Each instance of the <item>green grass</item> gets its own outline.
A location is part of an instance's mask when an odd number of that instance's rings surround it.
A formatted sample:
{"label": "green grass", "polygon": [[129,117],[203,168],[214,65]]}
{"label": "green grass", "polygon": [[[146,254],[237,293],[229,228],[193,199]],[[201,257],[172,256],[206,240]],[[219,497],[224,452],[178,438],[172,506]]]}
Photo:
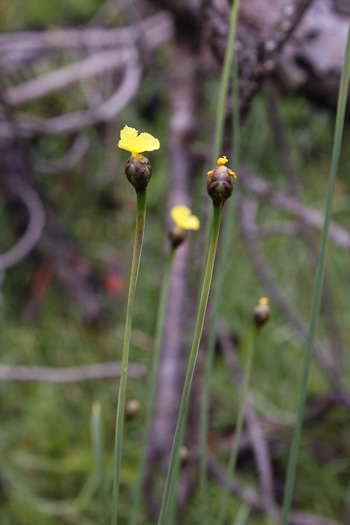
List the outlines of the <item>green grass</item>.
{"label": "green grass", "polygon": [[[49,525],[64,524],[97,525],[100,502],[89,481],[95,467],[90,432],[91,407],[94,401],[101,402],[103,431],[105,439],[105,475],[110,484],[118,379],[62,385],[0,382],[0,525]],[[91,142],[89,152],[77,169],[67,176],[37,174],[38,187],[54,205],[63,224],[81,251],[102,278],[109,257],[116,254],[126,281],[131,259],[135,213],[134,191],[124,178],[122,156],[116,148],[119,129],[126,121],[161,138],[161,150],[151,158],[154,171],[148,193],[147,224],[134,313],[134,332],[130,352],[131,362],[151,363],[152,342],[164,260],[164,219],[166,215],[168,96],[158,79],[162,105],[151,127],[145,119],[138,119],[135,106],[128,108],[109,131],[108,136],[90,130],[86,132]],[[0,335],[1,363],[73,366],[121,358],[127,287],[121,296],[107,299],[108,313],[101,326],[90,329],[83,324],[80,311],[54,276],[51,281],[37,322],[31,326],[23,321],[22,314],[32,281],[38,268],[36,258],[29,258],[7,272],[0,311]],[[344,521],[344,503],[348,497],[350,424],[344,407],[339,405],[305,427],[302,437],[303,452],[299,464],[295,506]],[[286,426],[275,448],[274,468],[281,484],[284,479],[292,430],[291,418],[298,400],[297,388],[305,348],[271,301],[272,318],[264,329],[264,343],[257,349],[251,380],[257,412],[263,417],[285,421]],[[303,98],[282,98],[282,110],[288,124],[289,136],[300,171],[305,202],[319,210],[323,209],[331,151],[333,115],[325,110],[313,110]],[[314,272],[305,245],[300,239],[275,236],[258,242],[270,267],[292,306],[306,319],[310,310]],[[236,343],[239,360],[244,363],[245,340],[250,329],[252,307],[257,297],[267,294],[256,274],[238,234],[228,256],[228,282],[234,283],[235,293],[224,294],[222,309]],[[277,156],[264,98],[257,96],[242,131],[242,163],[283,191],[289,191]],[[229,436],[233,429],[238,398],[222,355],[215,353],[210,410],[210,435],[223,468],[227,463],[228,453],[221,446],[223,436]],[[140,417],[125,424],[121,487],[120,523],[127,523],[132,497],[132,487],[138,472],[146,410],[143,404]],[[348,254],[330,242],[327,271],[334,296],[335,310],[345,348],[349,347],[350,297]],[[335,193],[335,218],[349,228],[348,200],[350,153],[344,146]],[[88,2],[75,14],[68,10],[54,19],[52,14],[35,14],[36,6],[26,5],[24,14],[30,21],[30,27],[40,27],[41,23],[72,24],[87,19],[100,2]],[[46,137],[29,143],[32,156],[60,157],[69,146],[65,138]],[[5,251],[17,238],[8,213],[0,201],[0,250]],[[308,396],[310,400],[329,391],[329,382],[316,364],[310,378]],[[261,203],[257,219],[260,224],[291,217],[267,203]],[[222,491],[215,482],[209,481],[208,516],[213,519],[218,514]],[[127,398],[146,399],[147,381],[128,379]],[[256,476],[251,459],[238,464],[239,479],[256,487]],[[6,30],[24,27],[24,22],[14,19],[18,9],[18,0],[6,6]],[[185,514],[184,525],[197,523],[200,500],[197,492]],[[242,502],[233,497],[229,503],[227,523],[233,523]],[[52,111],[68,111],[75,103],[58,95]],[[161,80],[165,79],[169,50],[165,50],[157,65]],[[268,525],[260,515],[251,512],[247,525]],[[151,81],[138,101],[143,107],[151,97],[153,85]],[[319,327],[320,339],[327,345],[325,323],[321,316]],[[208,92],[211,115],[216,101],[215,89]],[[40,112],[45,113],[50,105],[50,99],[40,104]],[[103,207],[106,197],[114,203],[114,208]],[[138,525],[150,525],[145,513]],[[344,134],[345,145],[350,139],[350,131],[347,127]],[[349,371],[349,357],[345,356],[345,377]],[[194,260],[190,263],[195,277],[198,271]],[[64,515],[73,506],[80,507],[75,513]],[[210,140],[201,129],[201,140]]]}

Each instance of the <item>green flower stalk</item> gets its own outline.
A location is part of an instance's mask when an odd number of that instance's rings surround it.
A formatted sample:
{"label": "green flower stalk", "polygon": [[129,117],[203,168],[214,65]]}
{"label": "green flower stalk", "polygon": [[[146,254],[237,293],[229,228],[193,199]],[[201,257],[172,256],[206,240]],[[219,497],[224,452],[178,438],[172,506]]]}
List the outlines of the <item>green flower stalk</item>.
{"label": "green flower stalk", "polygon": [[282,525],[287,525],[290,511],[295,480],[303,418],[312,353],[316,332],[320,309],[322,288],[324,279],[328,234],[331,218],[335,183],[338,169],[345,114],[349,84],[350,66],[350,25],[349,28],[339,93],[332,157],[324,223],[321,240],[320,254],[315,279],[315,285],[311,311],[311,316],[304,360],[300,391],[297,417],[291,449],[287,474],[286,490],[284,500],[282,519]]}
{"label": "green flower stalk", "polygon": [[224,165],[228,162],[226,158],[219,158],[216,169],[208,173],[207,191],[213,201],[214,209],[214,213],[211,236],[205,272],[192,345],[179,411],[168,472],[158,521],[158,525],[164,525],[166,518],[176,473],[179,450],[182,443],[182,438],[193,377],[203,328],[213,271],[218,240],[222,213],[222,209],[226,199],[229,198],[233,191],[235,174]]}
{"label": "green flower stalk", "polygon": [[239,403],[239,407],[236,421],[234,441],[229,460],[226,477],[226,484],[225,486],[223,500],[221,504],[217,525],[223,525],[225,521],[230,490],[234,478],[240,440],[244,419],[244,410],[249,386],[252,367],[256,346],[256,337],[261,327],[267,322],[270,317],[271,313],[268,303],[268,299],[263,297],[259,301],[254,311],[254,322],[248,345],[248,354],[245,369],[244,380]]}
{"label": "green flower stalk", "polygon": [[[207,440],[209,424],[210,390],[213,364],[217,331],[217,325],[223,297],[227,271],[227,264],[229,249],[233,236],[233,231],[234,221],[228,220],[223,224],[221,247],[218,256],[216,276],[214,276],[212,298],[212,308],[207,348],[203,370],[202,381],[202,399],[200,413],[200,456],[199,475],[200,479],[199,483],[201,518],[201,525],[207,525],[210,515],[208,512],[208,474],[207,470],[208,458],[208,445]],[[233,67],[233,80],[232,84],[233,100],[233,133],[232,156],[235,165],[239,165],[240,122],[239,124],[239,100],[238,67],[237,60],[234,60]],[[229,202],[227,208],[226,213],[229,218],[233,218],[234,204],[237,194],[237,192]],[[232,9],[236,7],[237,2],[235,2]]]}
{"label": "green flower stalk", "polygon": [[187,230],[198,230],[200,225],[199,219],[195,216],[191,214],[191,210],[187,206],[182,205],[172,208],[170,212],[175,224],[168,232],[168,236],[171,246],[169,251],[165,268],[163,284],[161,292],[157,315],[155,337],[155,344],[151,369],[150,384],[150,394],[148,400],[144,444],[140,466],[140,470],[136,487],[133,507],[131,514],[130,525],[135,525],[137,520],[141,497],[142,487],[146,463],[146,456],[152,428],[152,420],[154,409],[156,394],[157,379],[162,343],[162,339],[169,285],[173,261],[176,249],[180,246],[187,236]]}
{"label": "green flower stalk", "polygon": [[159,149],[159,141],[147,133],[138,134],[136,129],[125,126],[121,132],[118,147],[128,150],[131,155],[126,164],[125,172],[129,182],[135,187],[137,198],[137,207],[135,235],[127,307],[122,362],[122,369],[119,389],[115,433],[114,467],[111,524],[116,525],[118,508],[120,477],[125,406],[128,367],[133,308],[143,242],[146,212],[147,193],[146,189],[152,173],[151,165],[148,159],[141,154],[141,152]]}
{"label": "green flower stalk", "polygon": [[91,438],[95,462],[95,469],[98,486],[99,502],[100,506],[99,517],[99,525],[107,525],[107,511],[108,509],[107,504],[106,483],[104,473],[104,440],[102,427],[101,406],[99,402],[95,401],[92,406],[91,423]]}

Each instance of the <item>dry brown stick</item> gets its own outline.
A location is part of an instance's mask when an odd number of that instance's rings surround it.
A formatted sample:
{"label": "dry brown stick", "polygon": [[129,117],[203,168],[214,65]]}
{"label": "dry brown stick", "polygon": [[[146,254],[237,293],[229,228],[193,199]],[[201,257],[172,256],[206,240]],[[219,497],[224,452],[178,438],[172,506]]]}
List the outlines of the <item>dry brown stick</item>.
{"label": "dry brown stick", "polygon": [[[112,96],[97,107],[90,110],[76,112],[47,119],[34,117],[17,115],[16,120],[16,133],[22,135],[29,136],[37,133],[58,134],[67,134],[79,131],[85,127],[94,125],[103,122],[110,122],[115,116],[134,96],[137,93],[141,79],[141,65],[138,54],[135,49],[131,48],[127,52],[127,61],[125,55],[125,71],[121,83]],[[13,125],[3,120],[0,124],[0,135],[9,138],[14,137],[14,132]]]}
{"label": "dry brown stick", "polygon": [[[296,166],[291,154],[286,131],[286,124],[280,111],[280,106],[279,93],[272,81],[268,80],[265,84],[265,92],[269,109],[275,141],[280,160],[289,188],[290,193],[297,201],[302,202],[304,201]],[[328,340],[334,354],[336,364],[340,373],[342,366],[342,358],[345,350],[340,336],[339,329],[335,315],[334,303],[326,272],[323,288],[322,301],[322,310],[328,330]],[[314,272],[316,270],[318,259],[318,248],[315,242],[314,233],[308,225],[303,223],[299,218],[301,234],[304,238]]]}
{"label": "dry brown stick", "polygon": [[163,10],[142,20],[133,26],[110,29],[91,28],[71,29],[59,29],[48,31],[26,31],[0,34],[0,61],[4,63],[19,62],[22,58],[27,58],[30,53],[38,54],[54,50],[69,50],[76,49],[80,51],[94,51],[122,46],[130,47],[142,41],[148,51],[156,49],[165,42],[172,38],[174,29],[171,15]]}
{"label": "dry brown stick", "polygon": [[[295,199],[277,190],[268,182],[243,168],[239,169],[240,179],[240,185],[258,197],[263,198],[277,207],[290,213],[308,225],[318,230],[322,230],[324,221],[323,214],[314,209],[299,202]],[[330,228],[330,237],[334,242],[348,251],[350,251],[350,232],[343,227],[332,221]]]}
{"label": "dry brown stick", "polygon": [[[269,451],[262,429],[259,419],[255,412],[251,393],[249,393],[245,410],[245,417],[252,446],[262,492],[262,500],[265,512],[270,518],[276,518],[276,504],[274,494],[274,490],[273,475]],[[243,378],[236,354],[234,345],[231,338],[225,321],[221,319],[218,324],[218,336],[225,360],[230,370],[236,384],[239,389],[242,387]]]}
{"label": "dry brown stick", "polygon": [[[325,518],[321,516],[302,511],[291,511],[289,519],[289,525],[341,525],[341,523],[329,518]],[[235,480],[231,487],[231,493],[237,496],[245,502],[250,507],[254,510],[260,512],[264,512],[264,508],[262,500],[258,497],[256,493],[242,483]],[[227,482],[225,471],[220,466],[213,457],[209,457],[208,462],[208,471],[221,485],[225,486]]]}
{"label": "dry brown stick", "polygon": [[[12,365],[0,365],[0,381],[19,381],[63,383],[77,382],[94,379],[109,378],[119,377],[121,373],[121,363],[112,362],[94,364],[70,367],[60,367]],[[147,372],[146,366],[142,364],[130,363],[128,371],[130,377],[139,379],[145,376]]]}
{"label": "dry brown stick", "polygon": [[[237,207],[243,238],[252,262],[256,270],[273,301],[277,304],[281,313],[286,320],[294,329],[301,339],[305,341],[307,337],[307,328],[291,307],[281,291],[261,252],[258,248],[256,241],[256,226],[255,222],[256,210],[255,202],[251,200],[246,199],[241,201]],[[339,374],[337,369],[334,365],[334,361],[317,341],[314,346],[315,357],[326,374],[334,389],[349,407],[350,405],[350,396],[348,392],[342,389],[339,380]]]}
{"label": "dry brown stick", "polygon": [[130,58],[129,48],[121,47],[116,49],[97,52],[80,60],[49,72],[23,83],[10,88],[4,93],[5,102],[12,107],[19,106],[66,88],[72,84],[86,79],[91,77],[100,75],[123,67]]}
{"label": "dry brown stick", "polygon": [[78,135],[68,152],[63,157],[56,159],[36,158],[34,162],[34,168],[35,172],[50,174],[57,174],[71,170],[77,165],[87,152],[89,149],[90,141],[85,135]]}
{"label": "dry brown stick", "polygon": [[33,188],[28,185],[20,178],[16,175],[12,175],[2,176],[2,184],[22,202],[28,211],[29,220],[25,230],[18,242],[5,253],[0,254],[0,273],[17,264],[31,252],[35,247],[42,233],[45,222],[45,210],[38,195]]}
{"label": "dry brown stick", "polygon": [[302,227],[300,223],[291,221],[275,221],[273,222],[268,222],[257,227],[256,233],[256,237],[260,239],[266,237],[275,235],[279,235],[296,236],[301,234],[301,229]]}
{"label": "dry brown stick", "polygon": [[[176,250],[170,281],[163,340],[163,346],[157,385],[157,400],[148,455],[146,494],[149,501],[154,501],[152,490],[152,472],[157,464],[163,473],[167,471],[178,415],[181,394],[187,366],[189,341],[184,335],[193,318],[194,304],[189,299],[189,263],[191,251],[191,237]],[[191,177],[194,170],[190,147],[195,129],[195,115],[197,99],[198,76],[196,72],[196,53],[191,44],[179,38],[176,47],[172,67],[171,96],[171,112],[169,142],[169,189],[168,204],[169,208],[180,204],[191,205]],[[183,505],[187,499],[195,480],[190,476],[185,476],[180,483],[182,493],[180,497]],[[190,417],[192,434],[192,440],[197,440],[196,417]],[[191,442],[186,444],[191,448]]]}

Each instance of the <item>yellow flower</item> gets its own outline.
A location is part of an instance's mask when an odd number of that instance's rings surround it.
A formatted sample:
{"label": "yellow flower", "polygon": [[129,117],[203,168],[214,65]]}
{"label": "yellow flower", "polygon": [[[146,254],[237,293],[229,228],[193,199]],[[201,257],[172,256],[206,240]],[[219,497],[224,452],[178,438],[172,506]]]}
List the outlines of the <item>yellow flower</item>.
{"label": "yellow flower", "polygon": [[224,157],[220,157],[217,162],[217,166],[219,166],[227,164],[228,160],[226,156],[222,156]]}
{"label": "yellow flower", "polygon": [[[217,167],[226,166],[224,165],[228,163],[228,160],[226,156],[222,156],[224,157],[220,157],[217,161]],[[235,173],[231,170],[228,168],[226,168],[228,173],[236,179],[237,179],[237,177]],[[215,171],[216,170],[212,170],[207,173],[208,177],[212,177]]]}
{"label": "yellow flower", "polygon": [[118,143],[118,148],[124,149],[128,151],[134,155],[138,155],[143,152],[148,151],[153,151],[159,149],[160,145],[159,140],[155,138],[151,135],[147,133],[142,133],[138,136],[138,130],[125,125],[120,134],[120,139]]}
{"label": "yellow flower", "polygon": [[185,230],[198,230],[200,226],[200,222],[197,216],[192,215],[191,210],[187,206],[183,205],[179,205],[172,208],[170,212],[171,216],[178,227]]}
{"label": "yellow flower", "polygon": [[259,299],[258,304],[261,305],[267,305],[269,303],[269,299],[265,297],[263,297]]}

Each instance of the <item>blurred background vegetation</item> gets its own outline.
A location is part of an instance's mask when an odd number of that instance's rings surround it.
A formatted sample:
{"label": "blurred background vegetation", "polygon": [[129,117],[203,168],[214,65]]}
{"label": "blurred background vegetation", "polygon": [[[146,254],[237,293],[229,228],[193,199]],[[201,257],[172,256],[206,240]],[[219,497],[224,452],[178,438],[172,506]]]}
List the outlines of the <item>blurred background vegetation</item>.
{"label": "blurred background vegetation", "polygon": [[[73,247],[71,265],[87,279],[89,292],[97,300],[100,311],[90,319],[55,269],[50,250],[39,244],[17,264],[3,272],[0,314],[1,364],[6,365],[37,365],[53,367],[69,367],[120,360],[136,206],[134,191],[123,176],[126,153],[116,148],[120,130],[126,123],[159,138],[162,149],[150,155],[154,172],[148,194],[147,224],[135,308],[130,362],[142,365],[139,378],[129,378],[127,398],[141,400],[141,409],[135,418],[126,421],[121,479],[120,523],[127,523],[133,484],[137,476],[145,418],[144,401],[147,395],[147,370],[152,354],[154,327],[167,243],[169,172],[172,66],[177,41],[171,38],[145,59],[142,81],[135,97],[109,122],[98,122],[74,134],[20,133],[16,139],[33,176],[31,180],[47,211],[45,224],[53,219],[68,240],[64,247]],[[101,403],[105,458],[105,475],[109,495],[118,378],[102,378],[62,384],[44,381],[0,381],[0,525],[50,525],[60,523],[87,525],[99,523],[100,501],[90,428],[93,402]],[[308,394],[307,420],[303,432],[295,498],[295,508],[311,513],[314,524],[350,523],[350,429],[348,400],[350,293],[348,248],[330,241],[327,266],[327,297],[331,297],[331,319],[322,311],[317,338],[330,357],[341,361],[338,388],[316,361],[313,365]],[[243,361],[254,306],[261,295],[271,296],[272,317],[259,339],[252,383],[255,407],[271,457],[277,504],[282,500],[285,473],[298,396],[304,345],[257,271],[240,226],[241,212],[223,220],[234,220],[222,312],[239,360]],[[297,176],[304,208],[324,212],[335,116],[333,108],[314,104],[309,95],[281,92],[272,95],[275,111],[282,120],[290,161]],[[311,226],[265,199],[260,199],[256,217],[259,233],[254,240],[279,288],[298,317],[308,323],[313,288],[314,268],[308,241],[302,233]],[[2,4],[0,22],[3,34],[19,31],[48,31],[70,27],[111,28],[129,26],[143,18],[149,7],[125,2],[77,0],[23,2],[15,0]],[[232,166],[238,176],[235,204],[251,206],[256,197],[242,182],[245,172],[259,175],[276,190],[293,197],[271,117],[271,90],[262,86],[242,114],[240,167]],[[204,190],[207,170],[212,169],[210,154],[221,64],[212,57],[205,72],[198,115],[199,126],[193,142],[198,161],[190,179],[193,190],[193,211],[202,218],[202,233],[190,235],[191,249],[188,265],[190,283],[194,282],[204,259],[201,252],[206,219],[207,197]],[[217,461],[225,465],[233,433],[238,394],[218,337],[215,359],[210,418],[210,442]],[[21,118],[21,112],[48,118],[95,106],[96,80],[90,78],[11,110],[11,118]],[[14,67],[1,60],[2,103],[9,88],[75,61],[75,52],[62,54],[43,52],[39,59]],[[346,128],[332,217],[346,230],[350,229],[349,200],[350,130]],[[8,198],[5,187],[0,200],[0,252],[6,252],[23,233],[23,219],[17,203]],[[245,432],[240,452],[238,474],[241,483],[260,491],[251,443]],[[74,164],[54,173],[43,163],[64,157],[78,135],[89,145]],[[198,523],[198,501],[195,485],[179,523]],[[211,479],[209,508],[211,516],[216,516],[220,502],[218,480]],[[253,508],[246,523],[252,524],[272,523],[266,516]],[[241,504],[241,497],[231,497],[228,522],[232,523]],[[193,327],[194,307],[185,324],[185,341],[190,339]],[[119,81],[117,73],[99,77],[99,86]],[[139,525],[153,523],[145,507]],[[309,229],[317,248],[320,229]],[[288,225],[295,233],[286,235],[283,225]],[[276,225],[274,234],[262,230]],[[4,136],[3,149],[8,148],[8,137]],[[195,446],[190,460],[196,464]],[[230,138],[225,150],[229,157]]]}

